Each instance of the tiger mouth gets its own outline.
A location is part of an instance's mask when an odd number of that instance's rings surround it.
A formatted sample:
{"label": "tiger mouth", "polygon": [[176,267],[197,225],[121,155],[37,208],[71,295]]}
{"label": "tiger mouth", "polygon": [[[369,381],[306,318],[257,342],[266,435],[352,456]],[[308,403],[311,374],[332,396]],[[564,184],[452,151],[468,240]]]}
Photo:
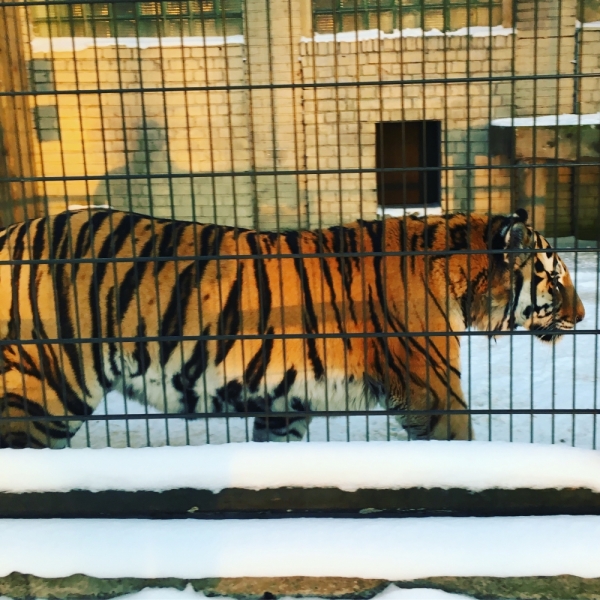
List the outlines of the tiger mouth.
{"label": "tiger mouth", "polygon": [[544,342],[559,341],[563,336],[562,331],[569,331],[574,329],[574,324],[570,322],[562,320],[562,321],[552,323],[545,326],[537,325],[533,325],[529,328],[537,338]]}

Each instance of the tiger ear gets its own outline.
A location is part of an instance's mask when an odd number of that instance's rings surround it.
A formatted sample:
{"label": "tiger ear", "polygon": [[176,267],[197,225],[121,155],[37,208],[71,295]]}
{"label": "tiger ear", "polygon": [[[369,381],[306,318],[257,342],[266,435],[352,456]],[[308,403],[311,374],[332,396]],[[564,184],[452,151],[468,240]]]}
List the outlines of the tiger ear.
{"label": "tiger ear", "polygon": [[504,238],[504,247],[512,252],[504,253],[504,261],[508,264],[513,264],[515,268],[519,268],[527,258],[529,253],[525,252],[521,253],[515,251],[531,247],[531,236],[526,223],[528,217],[527,212],[523,209],[518,209],[509,219],[507,224],[503,230]]}

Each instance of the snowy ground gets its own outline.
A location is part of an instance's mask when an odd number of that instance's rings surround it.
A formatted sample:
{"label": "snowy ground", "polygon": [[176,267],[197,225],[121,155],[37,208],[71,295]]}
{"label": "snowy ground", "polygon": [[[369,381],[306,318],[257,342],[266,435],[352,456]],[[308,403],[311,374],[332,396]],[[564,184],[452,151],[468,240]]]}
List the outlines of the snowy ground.
{"label": "snowy ground", "polygon": [[[472,600],[472,598],[463,595],[451,594],[440,590],[428,589],[401,589],[394,585],[391,585],[381,593],[374,596],[373,600]],[[145,589],[138,593],[120,597],[114,600],[203,600],[208,597],[201,593],[195,593],[190,586],[185,590],[181,591],[164,589],[160,590]],[[284,597],[280,600],[292,600],[292,597]],[[232,600],[234,599],[224,597],[219,600]],[[305,600],[320,600],[315,598],[305,598]]]}
{"label": "snowy ground", "polygon": [[[374,597],[373,600],[469,600],[471,598],[463,595],[451,594],[440,590],[428,589],[401,589],[394,585],[391,585],[382,592]],[[194,591],[190,584],[186,589],[181,591],[170,588],[147,588],[139,592],[118,597],[114,600],[204,600],[208,598],[203,593]],[[232,598],[224,597],[220,597],[220,600],[233,600]],[[4,596],[0,596],[0,600],[11,600]],[[282,597],[281,600],[293,600],[289,597]],[[319,600],[317,599],[305,598],[305,600]]]}
{"label": "snowy ground", "polygon": [[63,577],[77,573],[100,578],[163,578],[198,579],[220,577],[349,577],[402,581],[439,576],[471,577],[475,576],[514,577],[570,575],[587,578],[600,578],[600,516],[544,516],[540,517],[432,518],[370,519],[323,518],[194,520],[98,519],[0,519],[0,578],[16,571],[42,577]]}
{"label": "snowy ground", "polygon": [[[593,408],[599,404],[598,383],[600,368],[598,334],[565,335],[556,345],[544,344],[529,336],[504,336],[496,342],[483,336],[464,337],[462,347],[463,389],[473,409],[550,409]],[[237,442],[250,440],[252,431],[252,421],[238,418],[185,421],[181,419],[144,419],[128,421],[92,421],[76,435],[73,441],[73,447],[131,447]],[[479,440],[561,443],[587,448],[600,447],[600,434],[597,416],[505,415],[473,416],[474,436]],[[315,418],[310,427],[310,441],[383,440],[404,440],[407,436],[393,418],[373,415],[368,417]],[[587,330],[598,330],[600,285],[598,254],[592,251],[580,254],[561,252],[575,280],[577,290],[586,308],[586,318],[580,326]],[[111,393],[96,414],[144,414],[146,409],[138,403],[125,401],[119,393]],[[157,415],[156,411],[148,409],[149,413]]]}
{"label": "snowy ground", "polygon": [[473,441],[433,442],[417,441],[409,444],[380,442],[315,442],[308,444],[217,444],[194,446],[127,449],[69,449],[59,452],[48,450],[5,450],[0,453],[0,493],[10,493],[121,490],[131,492],[150,490],[202,489],[217,492],[227,488],[255,490],[283,488],[336,488],[350,492],[362,489],[394,489],[421,488],[464,489],[476,492],[489,489],[586,489],[600,494],[600,455],[597,451],[560,445]]}

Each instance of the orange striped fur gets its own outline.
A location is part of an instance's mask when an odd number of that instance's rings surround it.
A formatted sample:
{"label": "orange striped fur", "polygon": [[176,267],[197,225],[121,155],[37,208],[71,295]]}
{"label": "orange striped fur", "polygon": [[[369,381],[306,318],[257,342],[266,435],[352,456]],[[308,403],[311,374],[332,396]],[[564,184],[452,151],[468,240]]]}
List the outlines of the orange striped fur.
{"label": "orange striped fur", "polygon": [[[397,410],[399,420],[413,438],[467,439],[472,436],[468,417],[466,409],[460,382],[460,333],[470,326],[495,333],[523,325],[550,340],[556,330],[572,328],[585,313],[562,260],[551,250],[537,254],[531,250],[550,247],[544,238],[526,226],[523,212],[510,216],[454,215],[358,222],[319,231],[260,233],[220,226],[185,223],[108,210],[82,210],[16,224],[0,233],[0,337],[3,341],[0,445],[12,447],[63,447],[109,391],[115,389],[166,412],[193,416],[199,412],[270,413],[255,418],[253,440],[301,440],[310,421],[306,411],[367,410],[378,405]],[[54,264],[26,262],[58,259]],[[419,411],[439,411],[431,416]]]}

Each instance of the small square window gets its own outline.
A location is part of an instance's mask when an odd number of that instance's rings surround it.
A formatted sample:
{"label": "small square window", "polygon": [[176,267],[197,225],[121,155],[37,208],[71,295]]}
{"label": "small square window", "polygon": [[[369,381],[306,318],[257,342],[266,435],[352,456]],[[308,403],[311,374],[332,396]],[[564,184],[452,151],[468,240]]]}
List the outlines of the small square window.
{"label": "small square window", "polygon": [[382,208],[393,208],[439,206],[441,199],[441,121],[421,121],[382,122],[376,124],[376,154],[378,205]]}

